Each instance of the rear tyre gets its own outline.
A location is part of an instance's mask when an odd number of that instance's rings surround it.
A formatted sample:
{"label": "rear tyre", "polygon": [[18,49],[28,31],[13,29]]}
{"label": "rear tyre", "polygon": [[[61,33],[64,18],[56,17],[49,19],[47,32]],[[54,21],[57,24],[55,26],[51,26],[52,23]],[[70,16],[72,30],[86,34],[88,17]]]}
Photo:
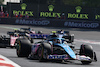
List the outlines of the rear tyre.
{"label": "rear tyre", "polygon": [[8,41],[5,35],[0,35],[0,42],[1,46],[0,47],[5,48],[7,47],[8,43]]}
{"label": "rear tyre", "polygon": [[2,35],[0,35],[0,43],[2,43]]}
{"label": "rear tyre", "polygon": [[[80,55],[83,55],[88,56],[92,59],[93,59],[93,49],[91,45],[86,45],[82,44],[80,48]],[[83,65],[84,64],[89,64],[93,61],[91,60],[92,61],[81,61]]]}
{"label": "rear tyre", "polygon": [[17,42],[16,48],[16,52],[18,57],[28,57],[31,52],[31,45],[29,40],[25,39],[18,39]]}
{"label": "rear tyre", "polygon": [[16,46],[10,46],[10,48],[14,48]]}

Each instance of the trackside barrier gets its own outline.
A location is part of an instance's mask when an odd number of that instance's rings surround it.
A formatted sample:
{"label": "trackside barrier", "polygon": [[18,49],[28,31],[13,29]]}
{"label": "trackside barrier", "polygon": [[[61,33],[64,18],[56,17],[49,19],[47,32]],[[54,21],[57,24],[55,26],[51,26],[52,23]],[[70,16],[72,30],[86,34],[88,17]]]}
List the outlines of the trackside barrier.
{"label": "trackside barrier", "polygon": [[13,18],[0,18],[0,24],[5,24],[18,25],[28,25],[35,26],[48,27],[57,27],[70,28],[80,28],[93,29],[100,29],[100,22],[98,21],[84,21],[82,20],[78,21],[72,20],[74,21],[70,20],[63,20],[49,19],[33,19],[31,18],[27,19]]}

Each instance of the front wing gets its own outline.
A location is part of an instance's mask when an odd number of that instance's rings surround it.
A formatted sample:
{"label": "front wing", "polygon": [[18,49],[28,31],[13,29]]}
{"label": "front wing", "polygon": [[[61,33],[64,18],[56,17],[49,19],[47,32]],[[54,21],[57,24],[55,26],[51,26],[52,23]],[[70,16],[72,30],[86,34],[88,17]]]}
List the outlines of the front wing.
{"label": "front wing", "polygon": [[[72,60],[72,59],[67,55],[49,55],[48,54],[47,59],[52,59],[65,60]],[[75,56],[78,58],[74,59],[73,60],[84,61],[92,61],[92,59],[90,57],[86,56],[81,56],[77,55]]]}

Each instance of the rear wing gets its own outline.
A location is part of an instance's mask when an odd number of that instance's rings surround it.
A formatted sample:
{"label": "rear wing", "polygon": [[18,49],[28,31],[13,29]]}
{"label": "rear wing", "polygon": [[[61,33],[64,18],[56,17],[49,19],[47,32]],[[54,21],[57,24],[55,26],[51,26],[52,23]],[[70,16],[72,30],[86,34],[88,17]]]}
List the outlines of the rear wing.
{"label": "rear wing", "polygon": [[37,39],[45,39],[50,35],[48,34],[29,34],[30,36],[30,38]]}
{"label": "rear wing", "polygon": [[[24,32],[18,32],[18,35],[21,36],[26,36],[26,33]],[[7,34],[11,36],[11,35],[14,36],[15,34],[15,32],[7,32]]]}
{"label": "rear wing", "polygon": [[14,32],[7,32],[8,35],[14,35]]}
{"label": "rear wing", "polygon": [[[70,34],[70,32],[68,31],[64,31],[65,34]],[[58,34],[62,33],[60,32],[62,31],[57,31]]]}

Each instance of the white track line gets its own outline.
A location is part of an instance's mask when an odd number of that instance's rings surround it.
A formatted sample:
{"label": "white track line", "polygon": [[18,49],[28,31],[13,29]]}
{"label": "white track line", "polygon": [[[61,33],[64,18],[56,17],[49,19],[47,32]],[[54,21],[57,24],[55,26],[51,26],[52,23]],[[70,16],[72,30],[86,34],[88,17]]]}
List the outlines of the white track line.
{"label": "white track line", "polygon": [[97,44],[100,45],[100,42],[98,42],[90,40],[79,39],[75,39],[76,42],[81,42],[93,44]]}
{"label": "white track line", "polygon": [[[7,58],[1,55],[0,54],[0,58],[4,59],[5,60],[0,60],[0,63],[9,64],[13,65],[15,67],[22,67],[20,66]],[[1,67],[10,67],[8,66],[0,66]]]}

